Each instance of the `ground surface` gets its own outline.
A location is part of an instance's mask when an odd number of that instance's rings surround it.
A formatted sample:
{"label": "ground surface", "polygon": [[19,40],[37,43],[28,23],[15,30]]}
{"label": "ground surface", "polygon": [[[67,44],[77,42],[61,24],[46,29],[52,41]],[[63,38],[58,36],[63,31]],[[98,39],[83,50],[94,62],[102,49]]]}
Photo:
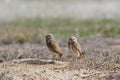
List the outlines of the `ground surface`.
{"label": "ground surface", "polygon": [[[80,37],[79,41],[84,48],[84,49],[86,52],[85,56],[80,60],[78,61],[71,61],[74,57],[69,53],[66,42],[64,41],[61,42],[60,45],[64,53],[60,64],[56,64],[52,63],[44,64],[38,63],[34,64],[33,62],[25,63],[27,62],[20,63],[18,62],[22,59],[31,58],[41,60],[39,59],[46,60],[50,60],[52,57],[49,52],[45,45],[33,44],[28,43],[24,44],[16,44],[4,45],[0,45],[1,56],[0,54],[0,56],[3,61],[3,63],[0,63],[0,78],[3,80],[119,80],[120,76],[120,49],[119,51],[120,45],[120,38],[110,39],[94,38],[87,40],[89,39],[81,39]],[[20,57],[21,59],[14,60],[18,55],[22,56]],[[9,56],[8,54],[9,52]]]}
{"label": "ground surface", "polygon": [[[17,0],[12,1],[8,0],[1,0],[0,7],[0,12],[1,10],[0,17],[0,80],[119,80],[120,78],[120,21],[118,20],[120,15],[119,7],[120,1],[116,0],[73,0]],[[56,63],[52,62],[47,62],[53,58],[51,54],[46,47],[44,37],[47,33],[53,33],[56,39],[60,44],[61,50],[62,48],[63,54],[61,60]],[[70,53],[67,46],[67,38],[72,35],[77,36],[80,43],[84,49],[86,53],[85,53],[84,57],[77,61],[72,59],[75,59]],[[25,60],[24,63],[20,61]],[[5,22],[9,20],[11,22]],[[78,36],[82,37],[84,38],[79,38]],[[45,62],[41,62],[42,59]]]}

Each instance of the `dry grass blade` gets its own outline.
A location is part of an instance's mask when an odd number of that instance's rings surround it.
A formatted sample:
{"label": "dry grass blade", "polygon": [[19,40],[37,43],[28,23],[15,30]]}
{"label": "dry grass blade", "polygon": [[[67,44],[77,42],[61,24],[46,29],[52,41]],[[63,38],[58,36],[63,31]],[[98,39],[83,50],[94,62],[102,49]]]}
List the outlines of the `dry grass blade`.
{"label": "dry grass blade", "polygon": [[49,64],[59,64],[60,65],[65,64],[69,64],[71,62],[64,62],[52,60],[48,60],[38,59],[27,58],[29,59],[15,59],[10,62],[18,63],[22,63],[33,64],[38,64],[42,65]]}

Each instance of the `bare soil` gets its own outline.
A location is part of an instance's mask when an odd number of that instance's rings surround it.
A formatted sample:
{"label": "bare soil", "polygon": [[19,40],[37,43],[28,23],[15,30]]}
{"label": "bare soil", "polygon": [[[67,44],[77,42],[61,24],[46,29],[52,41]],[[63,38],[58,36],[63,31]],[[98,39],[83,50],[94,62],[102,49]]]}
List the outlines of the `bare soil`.
{"label": "bare soil", "polygon": [[[29,43],[21,44],[18,43],[14,44],[4,45],[0,45],[0,57],[1,61],[0,66],[0,80],[119,80],[120,78],[120,38],[109,39],[97,38],[87,39],[79,38],[79,42],[82,46],[84,49],[86,53],[83,58],[82,58],[79,60],[73,60],[74,58],[70,53],[67,47],[67,40],[65,40],[61,41],[60,46],[64,52],[61,60],[57,61],[56,60],[55,63],[48,62],[52,59],[52,56],[50,52],[48,50],[45,45]],[[18,55],[20,59],[17,59]],[[43,63],[41,63],[41,61],[42,59]]]}

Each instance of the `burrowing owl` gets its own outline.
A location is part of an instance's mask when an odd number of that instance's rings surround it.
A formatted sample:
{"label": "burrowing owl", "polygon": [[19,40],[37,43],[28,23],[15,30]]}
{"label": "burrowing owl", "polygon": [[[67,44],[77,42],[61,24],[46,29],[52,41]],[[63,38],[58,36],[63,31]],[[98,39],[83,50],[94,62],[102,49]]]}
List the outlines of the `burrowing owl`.
{"label": "burrowing owl", "polygon": [[62,56],[62,52],[60,48],[53,35],[52,34],[48,34],[47,36],[46,34],[46,43],[48,48],[53,54],[53,60],[57,57],[61,58],[60,57]]}
{"label": "burrowing owl", "polygon": [[73,36],[69,38],[68,43],[68,47],[71,53],[79,59],[83,56],[83,52],[81,47],[79,43],[78,42],[76,37]]}

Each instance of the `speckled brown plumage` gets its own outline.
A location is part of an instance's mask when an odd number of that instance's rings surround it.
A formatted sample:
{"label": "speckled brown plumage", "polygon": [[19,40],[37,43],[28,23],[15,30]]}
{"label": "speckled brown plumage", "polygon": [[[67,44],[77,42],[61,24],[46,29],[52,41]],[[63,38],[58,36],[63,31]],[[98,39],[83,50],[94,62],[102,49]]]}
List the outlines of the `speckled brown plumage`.
{"label": "speckled brown plumage", "polygon": [[53,54],[54,55],[58,55],[60,58],[62,55],[62,51],[59,46],[55,39],[54,38],[52,34],[48,34],[47,36],[46,34],[46,44],[48,48]]}
{"label": "speckled brown plumage", "polygon": [[81,58],[83,56],[83,52],[81,47],[79,43],[78,42],[76,37],[73,36],[69,38],[68,43],[68,47],[71,53],[75,56],[79,58]]}

